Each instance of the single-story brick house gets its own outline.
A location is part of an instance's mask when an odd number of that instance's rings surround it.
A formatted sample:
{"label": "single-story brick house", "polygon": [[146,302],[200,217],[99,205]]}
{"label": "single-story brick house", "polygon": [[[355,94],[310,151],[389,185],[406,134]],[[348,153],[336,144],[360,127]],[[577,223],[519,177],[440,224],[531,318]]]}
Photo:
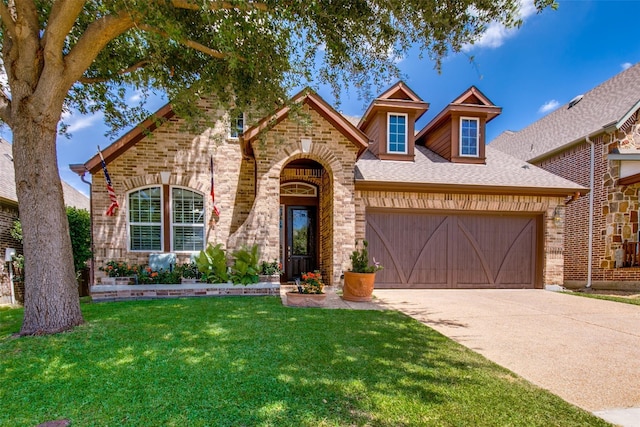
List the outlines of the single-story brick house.
{"label": "single-story brick house", "polygon": [[565,257],[564,284],[568,287],[623,288],[640,289],[640,248],[638,212],[639,208],[640,172],[640,63],[627,69],[518,132],[507,131],[498,136],[489,146],[591,189],[589,197],[583,197],[569,204],[566,209],[564,259]]}
{"label": "single-story brick house", "polygon": [[[13,238],[10,233],[14,223],[19,217],[12,149],[12,145],[0,137],[0,261],[0,304],[6,304],[11,303],[11,290],[9,276],[8,263],[4,262],[7,247],[15,249],[17,254],[22,254],[22,244]],[[63,194],[66,205],[88,210],[90,206],[89,198],[64,181],[62,181]],[[22,303],[22,289],[17,289],[17,301]]]}
{"label": "single-story brick house", "polygon": [[[558,218],[564,214],[565,200],[571,195],[587,193],[585,188],[485,145],[485,125],[502,111],[475,87],[467,89],[417,133],[414,124],[430,107],[401,81],[374,99],[357,125],[338,112],[313,91],[303,90],[282,107],[263,118],[233,117],[207,103],[211,113],[223,118],[200,134],[184,131],[183,122],[168,105],[102,151],[121,207],[113,217],[104,214],[110,203],[98,155],[84,164],[93,177],[92,198],[96,266],[115,259],[144,265],[152,252],[176,252],[181,262],[207,244],[221,243],[230,251],[244,244],[259,244],[263,260],[282,260],[287,281],[303,272],[320,269],[327,284],[337,285],[348,268],[356,239],[368,238],[370,254],[386,267],[377,274],[377,287],[496,287],[535,288],[562,282],[563,254],[563,227]],[[215,203],[221,214],[214,216],[210,192],[210,157],[215,165]]]}

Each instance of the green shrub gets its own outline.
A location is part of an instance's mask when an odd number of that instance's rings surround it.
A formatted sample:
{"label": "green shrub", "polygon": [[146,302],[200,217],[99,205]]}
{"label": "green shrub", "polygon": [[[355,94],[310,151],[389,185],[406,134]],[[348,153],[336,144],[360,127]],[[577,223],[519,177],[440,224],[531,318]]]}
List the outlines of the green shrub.
{"label": "green shrub", "polygon": [[260,270],[259,261],[259,253],[257,245],[254,245],[250,248],[244,246],[232,254],[234,262],[231,268],[231,279],[234,284],[248,285],[249,284],[258,283]]}
{"label": "green shrub", "polygon": [[218,244],[214,246],[209,245],[206,250],[201,251],[196,258],[196,264],[201,276],[201,280],[205,281],[208,283],[226,283],[229,279],[229,275],[227,271],[227,263],[225,250],[222,248],[222,244]]}

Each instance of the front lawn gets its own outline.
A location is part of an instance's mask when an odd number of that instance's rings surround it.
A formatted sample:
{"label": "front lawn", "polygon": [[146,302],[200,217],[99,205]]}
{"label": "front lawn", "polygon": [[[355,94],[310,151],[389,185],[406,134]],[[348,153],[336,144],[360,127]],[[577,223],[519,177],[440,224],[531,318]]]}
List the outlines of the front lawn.
{"label": "front lawn", "polygon": [[48,420],[69,419],[73,426],[386,426],[567,426],[608,425],[603,421],[534,386],[410,318],[395,312],[284,308],[277,297],[230,297],[93,304],[82,304],[87,323],[69,333],[46,337],[13,338],[11,334],[18,331],[22,310],[0,310],[0,425],[32,426]]}
{"label": "front lawn", "polygon": [[640,305],[640,294],[636,292],[625,295],[626,294],[617,295],[613,292],[600,291],[599,293],[593,292],[564,292],[566,293],[579,296],[591,298],[619,302],[634,305]]}

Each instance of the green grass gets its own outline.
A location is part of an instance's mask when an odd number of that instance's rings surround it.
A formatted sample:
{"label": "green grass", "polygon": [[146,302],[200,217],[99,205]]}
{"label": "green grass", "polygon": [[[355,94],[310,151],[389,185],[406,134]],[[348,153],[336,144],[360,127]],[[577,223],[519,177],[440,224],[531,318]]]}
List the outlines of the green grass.
{"label": "green grass", "polygon": [[304,309],[283,307],[277,297],[234,297],[82,304],[87,323],[68,333],[54,336],[15,338],[23,312],[19,309],[0,310],[0,425],[31,426],[52,419],[70,419],[73,426],[516,426],[595,426],[608,424],[548,393],[398,312]]}
{"label": "green grass", "polygon": [[611,295],[595,294],[591,293],[579,292],[564,292],[568,294],[597,299],[612,301],[628,304],[635,305],[640,305],[640,298],[628,298]]}

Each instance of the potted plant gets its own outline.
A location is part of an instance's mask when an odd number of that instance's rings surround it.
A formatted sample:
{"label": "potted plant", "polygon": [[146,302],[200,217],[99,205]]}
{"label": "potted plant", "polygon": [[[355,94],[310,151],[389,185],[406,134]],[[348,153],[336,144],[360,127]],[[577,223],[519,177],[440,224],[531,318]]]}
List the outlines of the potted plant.
{"label": "potted plant", "polygon": [[296,278],[296,291],[286,292],[286,305],[296,307],[321,307],[325,305],[326,295],[324,292],[324,285],[319,271],[315,271],[313,272],[308,272],[301,275],[301,280]]}
{"label": "potted plant", "polygon": [[375,273],[383,267],[373,259],[373,264],[369,264],[368,256],[368,243],[365,239],[360,246],[356,240],[356,248],[350,256],[352,264],[352,269],[344,273],[343,299],[348,301],[363,302],[371,301],[375,280]]}
{"label": "potted plant", "polygon": [[281,264],[276,260],[271,262],[263,261],[260,267],[260,282],[280,283],[280,276],[282,273]]}

